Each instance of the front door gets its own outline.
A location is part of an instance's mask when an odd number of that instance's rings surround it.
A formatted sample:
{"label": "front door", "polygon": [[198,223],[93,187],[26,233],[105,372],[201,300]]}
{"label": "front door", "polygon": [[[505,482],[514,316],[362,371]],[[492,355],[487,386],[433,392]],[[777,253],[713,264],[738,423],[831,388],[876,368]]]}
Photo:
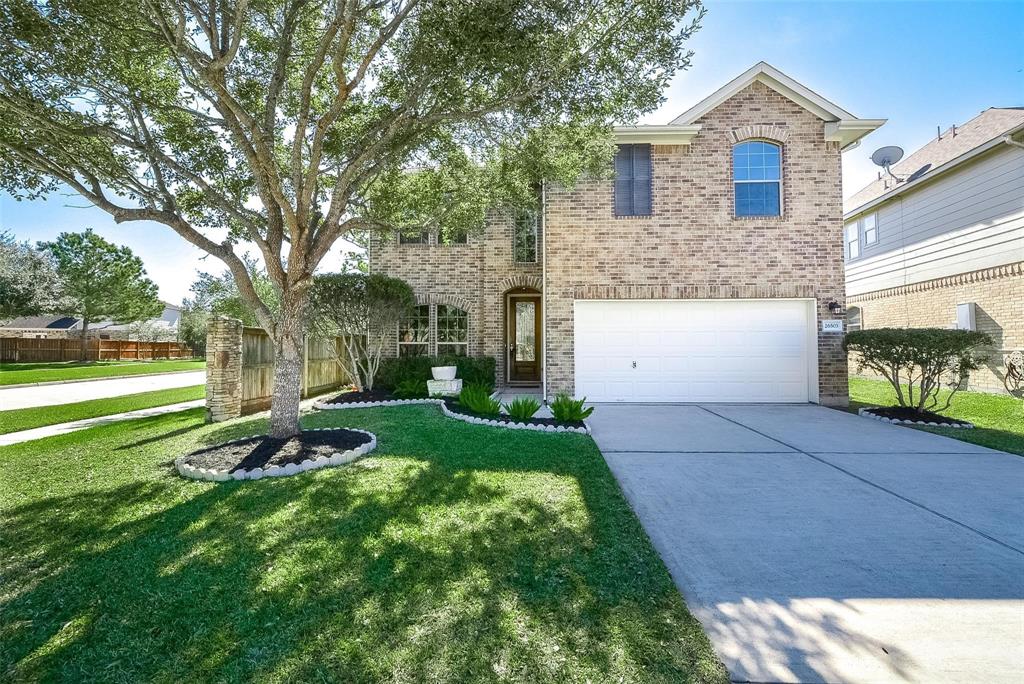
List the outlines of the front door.
{"label": "front door", "polygon": [[539,382],[541,377],[541,298],[537,295],[508,295],[508,354],[509,382],[534,383]]}

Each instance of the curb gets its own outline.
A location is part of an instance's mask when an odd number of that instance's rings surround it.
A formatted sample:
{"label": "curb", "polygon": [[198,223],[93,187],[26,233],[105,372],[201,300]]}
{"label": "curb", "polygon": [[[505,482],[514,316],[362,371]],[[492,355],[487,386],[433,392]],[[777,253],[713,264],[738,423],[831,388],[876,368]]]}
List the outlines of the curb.
{"label": "curb", "polygon": [[958,429],[972,429],[975,427],[972,423],[966,422],[944,422],[940,423],[936,422],[920,421],[916,421],[904,419],[897,419],[889,418],[872,413],[872,408],[879,408],[877,407],[858,409],[858,415],[867,418],[890,424],[903,425],[916,425],[923,426],[942,427]]}
{"label": "curb", "polygon": [[[353,449],[342,452],[336,452],[329,457],[320,456],[315,459],[307,459],[298,464],[290,463],[284,466],[273,465],[265,469],[259,467],[248,470],[237,470],[211,469],[197,468],[184,462],[185,455],[175,459],[175,468],[182,477],[195,480],[217,482],[251,480],[258,480],[264,477],[274,477],[289,476],[312,470],[348,464],[376,448],[377,444],[376,435],[367,431],[353,428],[333,427],[335,428],[319,428],[308,430],[308,432],[319,431],[344,430],[365,434],[370,437],[370,441]],[[251,435],[219,444],[221,446],[264,436],[266,435]]]}
{"label": "curb", "polygon": [[509,422],[471,416],[463,414],[450,410],[442,399],[408,399],[406,400],[390,400],[375,402],[332,403],[320,402],[313,403],[314,408],[321,410],[331,410],[351,408],[366,408],[418,404],[438,404],[445,416],[468,423],[518,430],[528,430],[553,433],[563,433],[567,432],[591,435],[591,427],[584,420],[584,427],[561,426],[534,424],[519,422]]}
{"label": "curb", "polygon": [[46,381],[31,383],[23,383],[7,385],[0,385],[0,392],[6,389],[22,388],[53,385],[72,384],[86,382],[93,382],[109,380],[116,380],[140,377],[149,377],[197,372],[201,371],[205,372],[205,368],[201,369],[197,369],[122,375],[104,376],[92,378],[85,378],[65,380]]}

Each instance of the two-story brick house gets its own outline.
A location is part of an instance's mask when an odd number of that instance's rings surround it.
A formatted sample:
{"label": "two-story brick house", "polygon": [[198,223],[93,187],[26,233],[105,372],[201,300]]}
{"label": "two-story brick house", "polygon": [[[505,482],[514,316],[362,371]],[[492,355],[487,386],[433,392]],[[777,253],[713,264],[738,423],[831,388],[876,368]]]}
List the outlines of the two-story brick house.
{"label": "two-story brick house", "polygon": [[499,384],[539,386],[548,398],[562,391],[596,401],[738,401],[848,403],[847,368],[839,334],[821,331],[821,320],[840,318],[844,299],[842,234],[841,153],[884,122],[857,118],[763,62],[759,63],[667,125],[615,128],[617,149],[614,179],[584,179],[571,189],[545,185],[537,213],[510,217],[495,211],[483,231],[459,244],[440,244],[437,236],[371,241],[370,270],[403,278],[413,286],[421,305],[414,317],[396,330],[394,354],[468,353],[496,356]]}

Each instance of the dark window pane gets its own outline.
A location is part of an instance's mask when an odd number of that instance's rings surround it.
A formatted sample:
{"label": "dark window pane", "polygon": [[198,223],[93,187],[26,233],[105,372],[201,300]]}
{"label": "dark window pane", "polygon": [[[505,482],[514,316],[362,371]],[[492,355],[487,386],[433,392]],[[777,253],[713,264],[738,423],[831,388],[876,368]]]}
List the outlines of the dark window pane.
{"label": "dark window pane", "polygon": [[647,216],[651,214],[652,199],[651,194],[651,146],[648,144],[618,145],[615,161],[615,179],[613,187],[614,199],[614,212],[616,216]]}

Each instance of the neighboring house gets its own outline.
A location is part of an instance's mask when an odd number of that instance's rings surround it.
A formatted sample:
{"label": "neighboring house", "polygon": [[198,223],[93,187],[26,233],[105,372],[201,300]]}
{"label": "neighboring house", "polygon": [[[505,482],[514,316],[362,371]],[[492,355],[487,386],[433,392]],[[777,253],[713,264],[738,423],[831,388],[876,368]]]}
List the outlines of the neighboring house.
{"label": "neighboring house", "polygon": [[989,333],[995,341],[985,368],[971,374],[969,388],[1004,392],[1005,356],[1024,347],[1024,108],[990,108],[962,126],[953,127],[891,168],[895,179],[885,174],[846,201],[844,240],[849,327],[966,327]]}
{"label": "neighboring house", "polygon": [[[119,324],[109,321],[90,323],[87,337],[109,340],[123,340],[136,339],[163,341],[172,341],[176,339],[181,315],[181,308],[164,302],[164,309],[160,317],[136,323]],[[65,316],[35,316],[15,319],[0,327],[0,337],[13,337],[51,339],[60,339],[81,338],[81,319]]]}
{"label": "neighboring house", "polygon": [[0,326],[0,337],[5,338],[63,339],[80,336],[81,321],[75,317],[49,315],[51,316],[32,316],[16,318],[7,323]]}
{"label": "neighboring house", "polygon": [[370,242],[370,270],[404,278],[414,287],[420,305],[415,316],[398,328],[393,352],[401,355],[447,353],[496,356],[499,384],[539,386],[547,399],[562,391],[595,401],[739,401],[848,403],[847,364],[839,333],[821,332],[821,323],[844,305],[842,246],[841,152],[885,122],[859,119],[762,61],[668,124],[617,128],[616,178],[581,180],[574,188],[544,187],[536,211],[515,216],[495,210],[482,232],[456,244],[438,244],[437,234]]}

